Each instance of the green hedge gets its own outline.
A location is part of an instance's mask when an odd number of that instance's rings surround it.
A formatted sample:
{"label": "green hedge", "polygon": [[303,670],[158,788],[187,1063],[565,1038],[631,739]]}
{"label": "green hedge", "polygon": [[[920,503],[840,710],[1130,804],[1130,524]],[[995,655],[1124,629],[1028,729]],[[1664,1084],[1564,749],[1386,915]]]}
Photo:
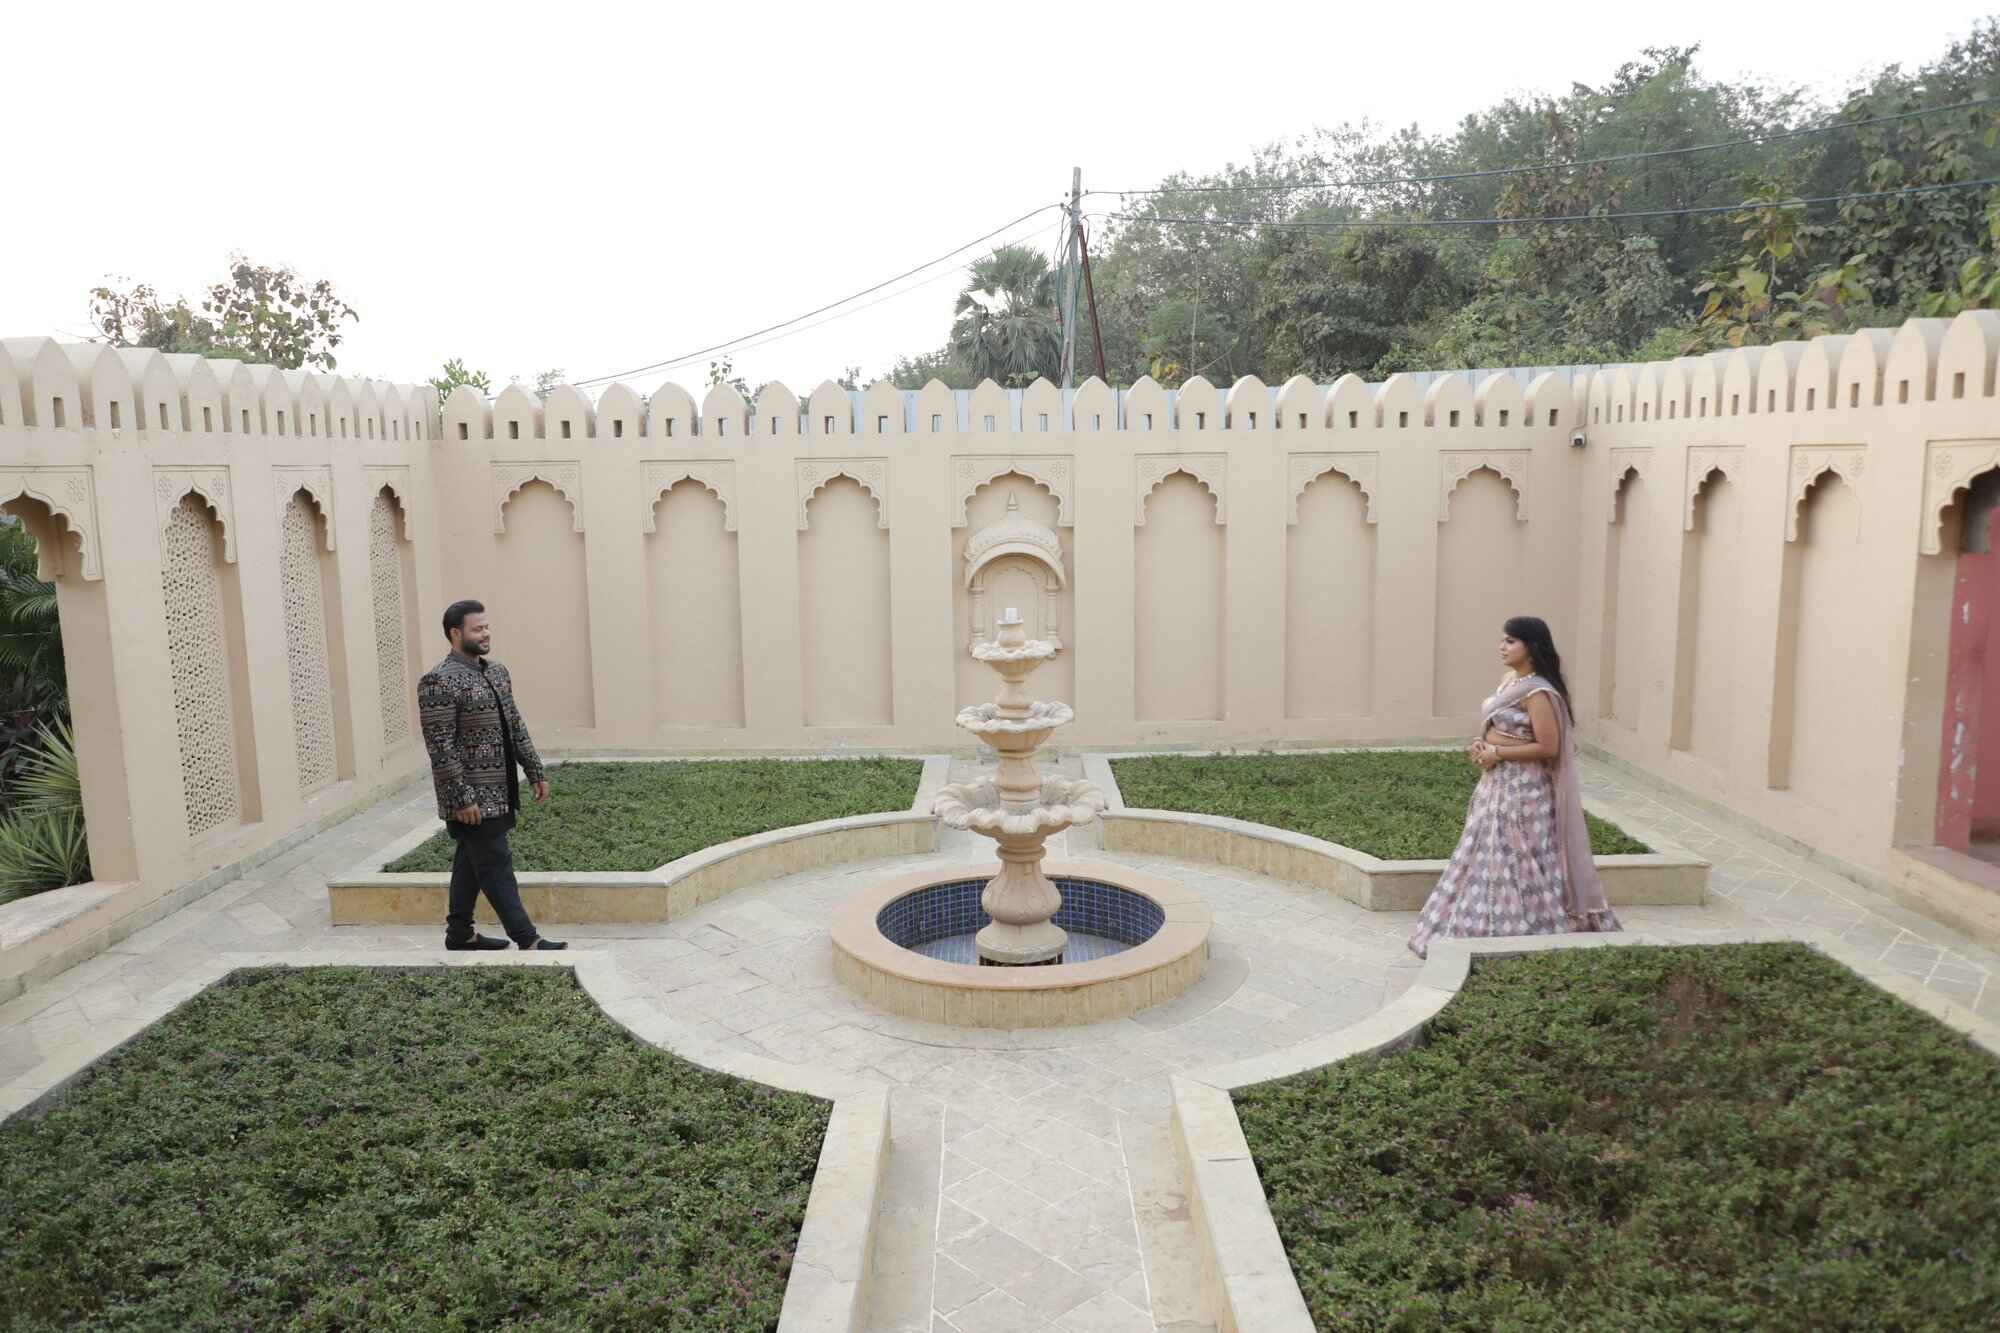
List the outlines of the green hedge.
{"label": "green hedge", "polygon": [[[1384,859],[1449,859],[1459,840],[1479,770],[1459,752],[1362,751],[1306,755],[1164,756],[1117,760],[1112,765],[1125,805],[1132,808],[1168,810],[1232,817],[1321,838]],[[1642,854],[1650,849],[1607,822],[1587,814],[1594,854]]]}
{"label": "green hedge", "polygon": [[715,1074],[637,1041],[602,1014],[563,968],[322,968],[244,972],[193,1000],[87,1076],[43,1118],[0,1125],[0,1323],[9,1329],[762,1329],[775,1327],[829,1113],[827,1103]]}
{"label": "green hedge", "polygon": [[[549,803],[536,807],[524,782],[521,811],[510,844],[517,871],[647,872],[689,853],[741,837],[819,820],[910,809],[921,775],[921,761],[874,758],[800,761],[740,760],[564,764],[552,769]],[[392,873],[449,871],[455,846],[443,828],[430,840],[384,868]]]}
{"label": "green hedge", "polygon": [[1430,1025],[1424,1045],[1385,1058],[1353,1060],[1239,1093],[1235,1102],[1292,1265],[1320,1329],[1714,1329],[1911,1330],[1991,1328],[2000,1304],[2000,1061],[1810,949],[1790,945],[1561,951],[1477,966],[1467,987]]}

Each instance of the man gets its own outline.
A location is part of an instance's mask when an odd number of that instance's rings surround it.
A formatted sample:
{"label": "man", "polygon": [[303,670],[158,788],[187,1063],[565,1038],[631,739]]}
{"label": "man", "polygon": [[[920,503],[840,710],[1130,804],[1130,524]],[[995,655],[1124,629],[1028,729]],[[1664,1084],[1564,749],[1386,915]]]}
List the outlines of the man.
{"label": "man", "polygon": [[507,836],[520,803],[519,770],[525,769],[538,804],[547,801],[547,775],[515,702],[508,673],[498,662],[490,661],[491,631],[482,603],[460,599],[445,610],[442,623],[452,652],[419,681],[418,698],[422,732],[429,756],[439,812],[456,844],[446,923],[446,950],[505,950],[507,942],[475,933],[472,913],[482,888],[509,936],[521,950],[562,950],[567,944],[539,937],[521,901]]}

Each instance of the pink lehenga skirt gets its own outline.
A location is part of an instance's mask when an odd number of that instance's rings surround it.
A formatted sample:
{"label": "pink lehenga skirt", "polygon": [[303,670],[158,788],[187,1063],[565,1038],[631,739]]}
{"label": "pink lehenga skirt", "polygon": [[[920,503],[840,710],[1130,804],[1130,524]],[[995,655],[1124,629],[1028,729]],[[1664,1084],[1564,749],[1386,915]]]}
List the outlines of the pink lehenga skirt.
{"label": "pink lehenga skirt", "polygon": [[1565,854],[1557,819],[1556,796],[1550,768],[1542,762],[1501,762],[1482,775],[1471,798],[1464,832],[1451,860],[1425,904],[1408,947],[1424,958],[1434,937],[1491,937],[1619,930],[1616,917],[1608,908],[1573,918],[1567,910]]}

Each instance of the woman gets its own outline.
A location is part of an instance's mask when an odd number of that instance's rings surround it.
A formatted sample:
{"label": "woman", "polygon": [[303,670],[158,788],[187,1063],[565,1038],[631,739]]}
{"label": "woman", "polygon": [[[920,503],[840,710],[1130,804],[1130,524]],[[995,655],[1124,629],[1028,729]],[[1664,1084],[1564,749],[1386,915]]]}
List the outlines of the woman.
{"label": "woman", "polygon": [[1508,671],[1495,695],[1483,703],[1481,734],[1466,753],[1483,771],[1470,804],[1465,830],[1448,866],[1426,903],[1409,945],[1422,958],[1437,936],[1507,936],[1620,929],[1595,870],[1579,792],[1567,689],[1548,625],[1537,617],[1515,617],[1504,624],[1500,656]]}

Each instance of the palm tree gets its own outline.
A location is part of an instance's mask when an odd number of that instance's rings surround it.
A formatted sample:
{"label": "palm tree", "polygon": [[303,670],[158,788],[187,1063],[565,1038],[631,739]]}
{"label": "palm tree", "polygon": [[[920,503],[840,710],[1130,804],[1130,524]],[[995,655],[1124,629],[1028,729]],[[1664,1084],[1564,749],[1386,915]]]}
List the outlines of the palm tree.
{"label": "palm tree", "polygon": [[1057,306],[1057,276],[1042,253],[1026,245],[1003,246],[971,266],[969,283],[958,298],[950,347],[972,367],[976,380],[992,379],[1005,387],[1023,387],[1038,377],[1054,378],[1060,373],[1061,322]]}

